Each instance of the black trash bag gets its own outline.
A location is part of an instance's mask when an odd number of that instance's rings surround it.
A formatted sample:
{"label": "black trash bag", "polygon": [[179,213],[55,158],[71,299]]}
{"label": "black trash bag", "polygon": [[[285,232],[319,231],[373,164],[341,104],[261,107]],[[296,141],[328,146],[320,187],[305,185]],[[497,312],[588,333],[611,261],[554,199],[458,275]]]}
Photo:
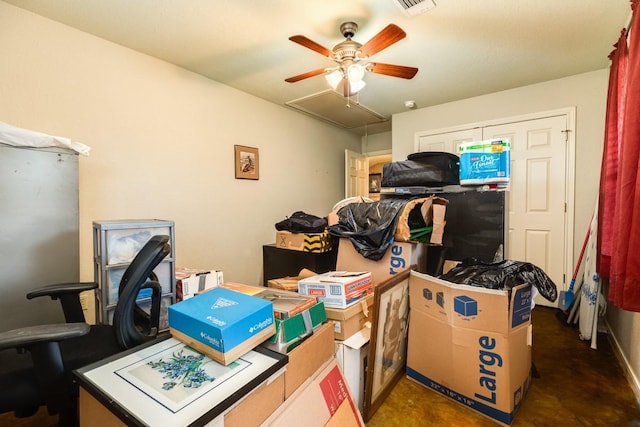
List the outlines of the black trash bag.
{"label": "black trash bag", "polygon": [[557,289],[555,284],[544,271],[531,263],[508,260],[492,263],[486,263],[473,259],[466,259],[460,264],[453,268],[448,272],[440,276],[441,279],[455,283],[487,288],[492,289],[510,289],[518,285],[525,283],[529,283],[537,288],[541,295],[546,299],[553,302],[557,299]]}
{"label": "black trash bag", "polygon": [[380,260],[393,242],[399,214],[407,203],[407,199],[385,199],[377,202],[363,203],[350,203],[337,211],[339,223],[328,227],[329,233],[334,236],[349,238],[358,252],[366,258],[376,261]]}
{"label": "black trash bag", "polygon": [[289,231],[295,233],[321,233],[325,231],[328,224],[326,218],[323,218],[308,214],[302,211],[296,211],[289,217],[275,224],[276,231]]}

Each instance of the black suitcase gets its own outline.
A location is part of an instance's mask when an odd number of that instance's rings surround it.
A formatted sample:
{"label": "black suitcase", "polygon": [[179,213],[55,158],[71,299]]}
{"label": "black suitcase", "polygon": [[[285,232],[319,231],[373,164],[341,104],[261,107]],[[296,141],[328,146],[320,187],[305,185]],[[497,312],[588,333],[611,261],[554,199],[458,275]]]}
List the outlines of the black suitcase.
{"label": "black suitcase", "polygon": [[444,152],[422,152],[410,154],[405,161],[398,161],[383,165],[382,187],[417,186],[432,186],[455,185],[459,184],[459,157],[453,154]]}

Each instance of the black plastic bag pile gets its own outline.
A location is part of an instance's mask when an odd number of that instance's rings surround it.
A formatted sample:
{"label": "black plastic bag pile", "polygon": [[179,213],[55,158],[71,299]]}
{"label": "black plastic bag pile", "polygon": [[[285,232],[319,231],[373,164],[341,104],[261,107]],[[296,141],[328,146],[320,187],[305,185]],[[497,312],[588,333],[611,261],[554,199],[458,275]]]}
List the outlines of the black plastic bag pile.
{"label": "black plastic bag pile", "polygon": [[455,283],[500,290],[510,289],[524,283],[528,283],[537,288],[541,295],[546,299],[553,302],[557,299],[557,289],[555,284],[543,270],[531,263],[508,260],[492,263],[485,263],[472,259],[467,259],[446,273],[439,278]]}
{"label": "black plastic bag pile", "polygon": [[366,203],[351,203],[341,208],[337,213],[339,221],[336,225],[329,226],[328,231],[332,236],[349,238],[358,252],[366,258],[376,261],[382,258],[389,246],[393,243],[399,214],[408,200],[398,199],[385,199],[378,202]]}

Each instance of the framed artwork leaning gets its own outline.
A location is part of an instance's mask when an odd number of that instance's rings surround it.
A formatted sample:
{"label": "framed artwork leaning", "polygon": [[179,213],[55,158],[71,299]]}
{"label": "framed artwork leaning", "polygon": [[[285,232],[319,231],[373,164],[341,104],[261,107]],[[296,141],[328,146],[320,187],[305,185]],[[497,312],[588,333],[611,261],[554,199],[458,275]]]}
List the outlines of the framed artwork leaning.
{"label": "framed artwork leaning", "polygon": [[390,392],[393,387],[405,372],[407,349],[409,303],[409,280],[411,268],[408,268],[389,278],[375,287],[371,335],[366,373],[363,409],[363,417],[365,421],[369,420]]}

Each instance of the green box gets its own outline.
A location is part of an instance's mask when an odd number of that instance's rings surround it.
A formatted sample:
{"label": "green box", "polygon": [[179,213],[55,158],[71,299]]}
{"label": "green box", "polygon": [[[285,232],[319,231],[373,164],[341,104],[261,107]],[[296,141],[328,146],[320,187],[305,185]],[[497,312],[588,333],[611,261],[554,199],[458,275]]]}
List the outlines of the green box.
{"label": "green box", "polygon": [[263,344],[267,347],[276,351],[286,354],[313,334],[313,330],[325,322],[327,318],[325,307],[323,302],[319,302],[310,308],[287,319],[275,319],[276,327],[276,333]]}

